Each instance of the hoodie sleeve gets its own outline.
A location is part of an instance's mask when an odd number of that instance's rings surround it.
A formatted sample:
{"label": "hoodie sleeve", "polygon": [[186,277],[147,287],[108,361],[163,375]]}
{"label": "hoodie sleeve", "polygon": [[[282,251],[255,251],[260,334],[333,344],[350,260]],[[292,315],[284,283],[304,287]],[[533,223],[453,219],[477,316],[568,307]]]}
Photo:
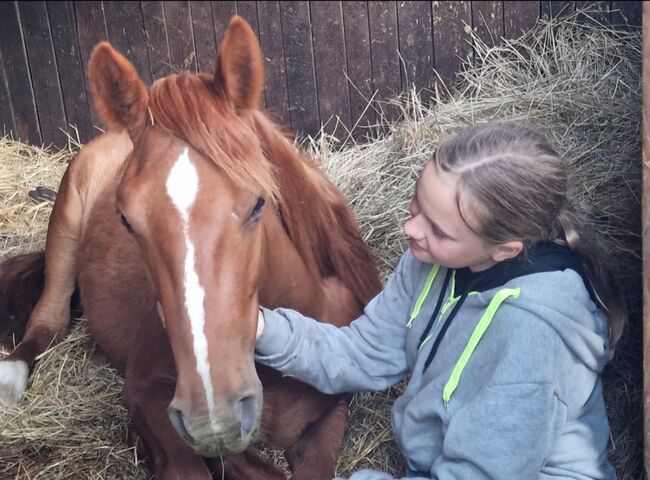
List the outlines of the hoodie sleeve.
{"label": "hoodie sleeve", "polygon": [[369,302],[362,316],[355,320],[348,326],[340,328],[330,324],[320,323],[289,309],[263,310],[265,321],[264,331],[256,343],[256,361],[277,369],[286,375],[295,377],[312,385],[323,392],[331,394],[367,390],[382,390],[397,383],[408,371],[405,342],[407,330],[406,323],[413,294],[417,265],[413,256],[408,251],[401,259],[397,269],[382,292]]}

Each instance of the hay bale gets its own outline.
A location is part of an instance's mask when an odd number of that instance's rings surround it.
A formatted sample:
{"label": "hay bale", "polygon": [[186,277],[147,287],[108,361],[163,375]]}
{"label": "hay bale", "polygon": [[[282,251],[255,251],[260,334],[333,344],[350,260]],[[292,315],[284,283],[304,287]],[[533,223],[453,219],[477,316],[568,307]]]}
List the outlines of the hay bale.
{"label": "hay bale", "polygon": [[[456,90],[450,93],[437,90],[430,108],[420,104],[413,94],[398,100],[404,116],[381,137],[363,145],[343,146],[325,135],[306,141],[314,157],[349,197],[356,212],[365,237],[379,259],[380,270],[385,279],[407,246],[401,230],[416,177],[442,137],[470,123],[494,120],[526,120],[544,127],[576,170],[577,192],[590,214],[591,224],[606,235],[631,312],[630,323],[615,359],[605,373],[605,389],[611,428],[610,455],[621,480],[642,478],[641,388],[640,201],[641,169],[641,37],[639,32],[621,31],[579,23],[575,17],[544,21],[522,38],[489,49],[475,37],[474,60],[465,66]],[[92,342],[82,321],[67,341],[47,352],[35,371],[26,401],[15,409],[0,412],[0,478],[97,479],[147,478],[146,468],[126,441],[128,422],[119,396],[120,380],[110,368],[92,363]],[[36,215],[24,195],[40,183],[55,188],[57,181],[33,177],[42,174],[58,180],[68,157],[31,164],[31,157],[41,153],[5,139],[0,141],[0,226],[1,254],[9,255],[41,244],[48,209],[41,206]],[[391,438],[389,408],[402,385],[387,392],[356,395],[352,405],[350,426],[337,471],[343,476],[364,466],[399,473],[404,464]],[[30,164],[32,174],[21,174],[24,164]],[[281,462],[278,452],[267,452],[271,459]],[[5,218],[5,211],[20,212]]]}
{"label": "hay bale", "polygon": [[53,151],[20,143],[6,137],[0,139],[0,256],[11,256],[44,248],[44,242],[47,223],[51,210],[51,202],[30,200],[29,192],[39,186],[56,190],[73,153],[69,150]]}

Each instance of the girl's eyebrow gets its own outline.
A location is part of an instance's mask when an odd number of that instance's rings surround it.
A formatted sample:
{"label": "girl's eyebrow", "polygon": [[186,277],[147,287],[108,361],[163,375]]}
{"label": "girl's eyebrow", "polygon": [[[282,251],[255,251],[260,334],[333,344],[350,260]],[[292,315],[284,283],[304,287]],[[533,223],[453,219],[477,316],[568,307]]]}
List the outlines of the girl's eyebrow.
{"label": "girl's eyebrow", "polygon": [[416,180],[415,191],[415,196],[416,200],[420,206],[420,213],[424,215],[425,217],[433,227],[435,229],[438,231],[439,235],[443,236],[451,240],[456,241],[457,239],[453,237],[440,227],[441,226],[423,212],[421,207],[422,203],[418,198],[418,193],[420,180],[421,176]]}

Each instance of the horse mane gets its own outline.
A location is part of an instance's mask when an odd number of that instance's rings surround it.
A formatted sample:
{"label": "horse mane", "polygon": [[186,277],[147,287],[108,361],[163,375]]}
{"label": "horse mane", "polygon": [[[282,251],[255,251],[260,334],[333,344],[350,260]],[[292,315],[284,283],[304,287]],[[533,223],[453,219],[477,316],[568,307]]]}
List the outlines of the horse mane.
{"label": "horse mane", "polygon": [[237,113],[234,106],[223,98],[222,94],[215,89],[212,76],[204,74],[195,75],[187,72],[168,76],[155,81],[150,90],[149,108],[153,123],[181,139],[210,159],[230,178],[237,184],[249,190],[263,194],[275,202],[280,194],[274,176],[273,165],[260,154],[262,150],[254,130]]}
{"label": "horse mane", "polygon": [[363,240],[351,211],[343,195],[316,165],[301,154],[275,124],[263,113],[255,109],[239,112],[215,90],[211,75],[182,73],[157,80],[151,88],[149,106],[154,123],[180,138],[211,159],[235,182],[253,191],[262,190],[277,206],[288,234],[304,261],[317,269],[321,276],[335,275],[356,297],[361,304],[367,303],[380,289],[374,257]]}
{"label": "horse mane", "polygon": [[362,237],[352,212],[343,194],[310,159],[300,153],[288,138],[264,113],[255,110],[250,112],[251,119],[260,138],[267,157],[274,165],[281,194],[280,213],[287,232],[303,259],[311,259],[322,276],[335,275],[356,297],[363,306],[381,289],[374,257]]}

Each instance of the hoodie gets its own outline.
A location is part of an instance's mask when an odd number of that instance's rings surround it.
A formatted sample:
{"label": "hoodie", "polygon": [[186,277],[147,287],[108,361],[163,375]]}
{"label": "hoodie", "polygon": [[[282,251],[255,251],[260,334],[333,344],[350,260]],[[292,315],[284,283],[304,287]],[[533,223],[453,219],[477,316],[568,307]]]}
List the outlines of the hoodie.
{"label": "hoodie", "polygon": [[[308,383],[326,393],[384,390],[410,375],[407,386],[392,408],[393,437],[406,458],[405,478],[449,480],[577,479],[611,480],[616,476],[607,458],[608,427],[600,374],[610,357],[607,320],[594,302],[578,260],[565,248],[548,244],[533,248],[527,257],[505,262],[478,274],[421,263],[407,251],[383,291],[368,304],[363,315],[344,328],[316,322],[290,309],[264,310],[265,328],[256,345],[256,360]],[[369,469],[354,473],[349,480],[390,480],[392,476]]]}

